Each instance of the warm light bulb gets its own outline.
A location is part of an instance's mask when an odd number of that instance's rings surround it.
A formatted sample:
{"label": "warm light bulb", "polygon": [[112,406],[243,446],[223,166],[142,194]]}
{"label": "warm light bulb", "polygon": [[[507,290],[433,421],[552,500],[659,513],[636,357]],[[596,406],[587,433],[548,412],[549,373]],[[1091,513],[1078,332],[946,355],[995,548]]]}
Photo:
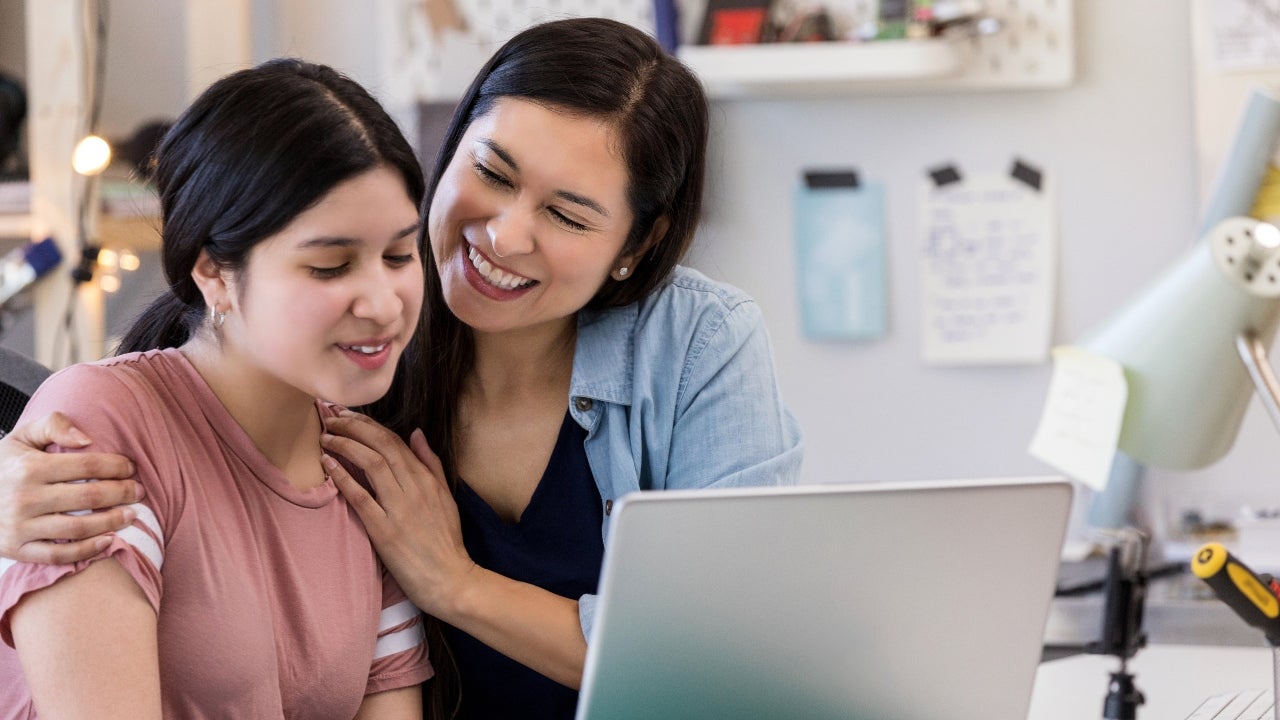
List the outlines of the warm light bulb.
{"label": "warm light bulb", "polygon": [[113,269],[118,266],[118,254],[113,250],[104,248],[99,250],[97,257],[97,262],[100,267]]}
{"label": "warm light bulb", "polygon": [[140,266],[140,258],[131,250],[126,249],[119,252],[118,264],[121,269],[129,272],[136,271]]}
{"label": "warm light bulb", "polygon": [[108,143],[102,138],[96,135],[87,135],[76,146],[73,154],[72,163],[74,170],[79,174],[89,176],[98,174],[105,170],[111,160],[111,149]]}
{"label": "warm light bulb", "polygon": [[108,274],[103,274],[98,279],[101,290],[107,293],[113,293],[119,290],[120,286],[120,280],[117,276]]}

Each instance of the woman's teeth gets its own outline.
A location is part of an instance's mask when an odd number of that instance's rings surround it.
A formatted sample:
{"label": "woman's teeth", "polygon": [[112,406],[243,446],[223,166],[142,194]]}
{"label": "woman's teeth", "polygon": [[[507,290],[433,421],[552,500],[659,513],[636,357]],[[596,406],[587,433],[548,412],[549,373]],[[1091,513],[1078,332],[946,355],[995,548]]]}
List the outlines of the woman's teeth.
{"label": "woman's teeth", "polygon": [[491,284],[505,290],[512,290],[533,285],[536,281],[509,273],[493,266],[474,248],[469,248],[469,258],[472,264],[480,274],[484,278]]}
{"label": "woman's teeth", "polygon": [[373,355],[382,351],[388,344],[384,343],[376,346],[350,346],[346,345],[340,346],[346,349],[368,355]]}

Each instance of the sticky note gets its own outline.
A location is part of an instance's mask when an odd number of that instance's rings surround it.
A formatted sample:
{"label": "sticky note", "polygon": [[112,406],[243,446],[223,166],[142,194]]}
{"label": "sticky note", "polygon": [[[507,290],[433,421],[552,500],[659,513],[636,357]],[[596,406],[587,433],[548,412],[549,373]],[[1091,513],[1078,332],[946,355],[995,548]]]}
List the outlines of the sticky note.
{"label": "sticky note", "polygon": [[1041,419],[1029,448],[1030,454],[1098,491],[1105,489],[1116,452],[1128,394],[1128,387],[1123,367],[1113,360],[1073,346],[1059,346],[1052,351],[1054,369]]}

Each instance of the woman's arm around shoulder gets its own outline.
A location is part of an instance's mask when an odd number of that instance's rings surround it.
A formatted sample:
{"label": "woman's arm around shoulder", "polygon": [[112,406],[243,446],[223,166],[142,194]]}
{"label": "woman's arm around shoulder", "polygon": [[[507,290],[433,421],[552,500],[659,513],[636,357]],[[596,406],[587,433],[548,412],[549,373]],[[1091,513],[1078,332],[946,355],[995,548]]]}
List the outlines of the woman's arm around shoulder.
{"label": "woman's arm around shoulder", "polygon": [[[92,440],[77,428],[65,414],[53,412],[30,422],[22,423],[0,441],[0,556],[22,562],[63,564],[88,559],[107,547],[111,539],[108,533],[124,529],[133,519],[132,511],[125,507],[141,498],[141,485],[130,479],[136,470],[128,458],[117,454],[92,452]],[[86,451],[70,453],[49,453],[44,449],[51,445]],[[73,516],[67,512],[99,510],[103,511]],[[95,478],[98,482],[71,482]]]}

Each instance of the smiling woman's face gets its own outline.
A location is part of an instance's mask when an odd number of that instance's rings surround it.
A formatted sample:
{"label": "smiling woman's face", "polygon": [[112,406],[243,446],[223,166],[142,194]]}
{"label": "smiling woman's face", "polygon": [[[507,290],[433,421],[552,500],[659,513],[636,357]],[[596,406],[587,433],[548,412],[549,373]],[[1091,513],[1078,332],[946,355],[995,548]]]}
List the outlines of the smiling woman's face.
{"label": "smiling woman's face", "polygon": [[429,211],[428,230],[447,305],[460,320],[478,332],[501,332],[546,326],[558,332],[576,315],[621,266],[631,266],[631,258],[620,256],[633,220],[627,198],[628,168],[617,152],[613,128],[601,120],[566,114],[526,100],[502,97],[487,114],[473,120],[439,182]]}
{"label": "smiling woman's face", "polygon": [[224,273],[226,322],[217,332],[223,338],[221,363],[240,369],[243,378],[260,378],[268,386],[289,386],[302,395],[350,405],[368,404],[387,393],[398,361],[416,326],[423,295],[423,270],[416,246],[417,211],[400,174],[383,165],[341,183],[276,234],[255,245],[241,274]]}

